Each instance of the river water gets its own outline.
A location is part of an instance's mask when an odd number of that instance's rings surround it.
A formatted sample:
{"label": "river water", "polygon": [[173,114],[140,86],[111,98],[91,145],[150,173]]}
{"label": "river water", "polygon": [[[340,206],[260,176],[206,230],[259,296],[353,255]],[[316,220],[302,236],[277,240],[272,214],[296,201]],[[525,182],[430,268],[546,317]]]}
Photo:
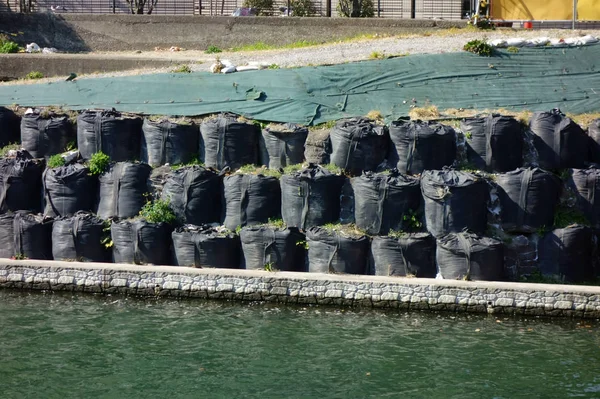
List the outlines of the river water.
{"label": "river water", "polygon": [[153,300],[0,291],[0,398],[424,398],[600,398],[600,325],[596,322],[438,313],[343,310],[325,307],[301,307],[197,301]]}

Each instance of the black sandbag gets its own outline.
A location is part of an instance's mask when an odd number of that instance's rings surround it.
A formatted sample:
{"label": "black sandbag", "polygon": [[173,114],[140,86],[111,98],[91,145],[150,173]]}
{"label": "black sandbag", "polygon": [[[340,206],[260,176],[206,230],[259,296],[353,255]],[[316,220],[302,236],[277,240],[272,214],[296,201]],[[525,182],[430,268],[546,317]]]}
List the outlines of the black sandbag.
{"label": "black sandbag", "polygon": [[427,233],[408,233],[397,236],[381,236],[373,237],[371,245],[371,261],[375,275],[384,276],[412,276],[422,278],[436,278],[436,272],[435,254],[436,242],[435,238]]}
{"label": "black sandbag", "polygon": [[304,230],[310,227],[336,222],[340,214],[340,193],[344,178],[330,172],[326,169],[310,163],[305,169],[289,174],[284,174],[280,179],[282,198],[281,210],[283,220],[287,226],[300,228]]}
{"label": "black sandbag", "polygon": [[170,264],[171,256],[171,242],[170,235],[172,230],[171,226],[165,223],[151,223],[141,219],[132,219],[134,220],[114,221],[111,226],[111,236],[113,243],[113,247],[112,256],[115,263],[143,264],[166,265]]}
{"label": "black sandbag", "polygon": [[260,133],[260,128],[251,123],[238,121],[236,116],[225,114],[213,119],[204,121],[200,127],[201,136],[200,155],[200,159],[204,162],[206,166],[221,170],[226,167],[236,169],[244,165],[253,164],[258,164],[258,137]]}
{"label": "black sandbag", "polygon": [[533,114],[529,123],[530,129],[533,134],[533,143],[537,151],[539,166],[544,169],[583,168],[588,161],[589,143],[589,138],[581,127],[569,118],[562,114],[560,110],[556,109],[549,112],[537,112]]}
{"label": "black sandbag", "polygon": [[389,174],[365,172],[362,176],[351,179],[354,195],[354,212],[356,226],[370,234],[387,234],[390,230],[401,231],[407,231],[412,229],[409,222],[405,221],[404,217],[410,218],[412,216],[420,220],[422,216],[420,181],[416,178],[401,174],[396,170],[392,170]]}
{"label": "black sandbag", "polygon": [[364,171],[374,171],[386,158],[388,152],[389,142],[389,135],[387,127],[375,124],[373,121],[365,118],[352,118],[339,121],[332,129],[330,133],[331,149],[331,163],[353,174],[358,175]]}
{"label": "black sandbag", "polygon": [[435,170],[424,172],[421,178],[421,188],[424,202],[425,224],[428,231],[433,235],[437,237],[453,232],[460,232],[466,229],[472,232],[481,234],[486,230],[487,222],[487,202],[489,197],[487,184],[484,179],[470,173],[451,170]]}
{"label": "black sandbag", "polygon": [[272,270],[289,271],[305,271],[305,257],[306,255],[305,244],[306,237],[296,228],[292,228],[280,229],[268,226],[256,226],[243,228],[240,233],[241,243],[244,257],[242,267],[246,269],[263,270],[268,265]]}
{"label": "black sandbag", "polygon": [[26,151],[18,151],[15,157],[0,158],[0,212],[14,211],[19,210],[27,210],[39,212],[42,202],[42,176],[45,165],[44,161],[39,159],[32,159],[31,155]]}
{"label": "black sandbag", "polygon": [[436,170],[452,165],[456,158],[456,132],[452,127],[435,122],[427,121],[415,121],[399,120],[391,123],[389,130],[390,137],[393,144],[390,149],[389,162],[397,167],[400,172],[411,174],[419,174],[426,170]]}
{"label": "black sandbag", "polygon": [[7,145],[12,143],[16,143],[20,141],[20,117],[11,110],[4,107],[0,107],[0,147],[3,147]]}
{"label": "black sandbag", "polygon": [[193,165],[175,170],[168,175],[161,194],[161,199],[168,201],[172,209],[179,220],[188,223],[198,225],[206,223],[220,222],[221,214],[222,181],[220,176],[213,171],[197,165]]}
{"label": "black sandbag", "polygon": [[38,112],[23,115],[21,122],[21,147],[29,152],[35,158],[46,158],[64,152],[69,141],[74,138],[73,127],[67,116],[51,114],[43,116]]}
{"label": "black sandbag", "polygon": [[23,257],[30,259],[52,260],[52,220],[43,218],[42,215],[19,211],[17,212],[0,215],[0,258]]}
{"label": "black sandbag", "polygon": [[590,147],[589,158],[590,162],[597,164],[600,164],[600,118],[595,120],[594,120],[589,124],[588,131],[588,135],[590,138],[589,143]]}
{"label": "black sandbag", "polygon": [[74,214],[78,211],[93,211],[97,189],[97,177],[91,176],[89,168],[80,163],[76,163],[53,168],[49,168],[44,171],[43,175],[44,203],[44,216],[54,217],[67,216]]}
{"label": "black sandbag", "polygon": [[493,114],[483,117],[464,118],[460,124],[460,129],[465,133],[468,161],[476,168],[491,171],[504,172],[513,170],[522,166],[523,137],[520,123],[513,117]]}
{"label": "black sandbag", "polygon": [[548,228],[553,225],[554,215],[561,191],[561,184],[559,179],[551,173],[538,168],[522,168],[514,171],[496,175],[497,193],[500,205],[500,219],[503,227],[506,231],[517,232],[534,232],[539,228],[544,227]]}
{"label": "black sandbag", "polygon": [[228,230],[221,227],[212,227],[208,225],[197,226],[193,225],[186,225],[177,229],[172,233],[174,264],[180,266],[222,268],[231,268],[236,269],[240,267],[241,249],[240,240],[239,236]]}
{"label": "black sandbag", "polygon": [[579,283],[591,280],[593,277],[592,255],[594,251],[593,232],[591,228],[579,225],[573,225],[565,228],[556,229],[543,236],[538,243],[539,265],[539,269],[542,275],[546,277],[558,279],[565,282],[574,283]]}
{"label": "black sandbag", "polygon": [[136,216],[147,201],[147,196],[149,192],[149,179],[152,169],[149,165],[141,163],[119,162],[111,164],[109,169],[99,177],[99,184],[98,199],[96,211],[97,215],[103,219],[116,218],[128,218]]}
{"label": "black sandbag", "polygon": [[307,138],[306,137],[304,156],[307,162],[322,165],[329,164],[330,162],[331,145],[330,138],[330,130],[326,129],[315,130],[309,131]]}
{"label": "black sandbag", "polygon": [[141,153],[140,157],[141,161],[147,163],[153,167],[168,164],[172,165],[179,164],[186,164],[198,157],[199,139],[200,135],[198,126],[194,123],[176,123],[166,119],[156,122],[145,118],[142,126],[141,147]]}
{"label": "black sandbag", "polygon": [[364,236],[350,236],[337,231],[333,231],[320,227],[312,227],[307,230],[306,236],[308,247],[308,271],[315,273],[330,273],[367,274],[367,265],[370,243],[368,237]]}
{"label": "black sandbag", "polygon": [[101,152],[109,156],[111,160],[115,162],[137,160],[140,154],[142,120],[138,117],[126,117],[117,111],[111,110],[93,111],[89,110],[80,114],[77,119],[77,136],[78,148],[82,158],[88,160],[94,153]]}
{"label": "black sandbag", "polygon": [[280,218],[281,210],[281,191],[278,177],[249,174],[241,174],[237,173],[226,177],[223,179],[224,204],[223,208],[224,212],[223,222],[224,226],[231,230],[235,230],[239,226],[249,226],[267,222],[271,218],[276,219]]}
{"label": "black sandbag", "polygon": [[466,233],[451,233],[437,240],[437,245],[436,258],[439,274],[444,279],[454,279],[477,280],[500,281],[504,280],[504,254],[502,242],[492,238],[486,237],[481,237],[474,234]]}
{"label": "black sandbag", "polygon": [[[600,170],[595,168],[589,169],[573,169],[568,180],[568,185],[574,190],[576,197],[576,206],[585,216],[593,226],[600,227]],[[598,203],[594,202],[597,196],[599,199]]]}
{"label": "black sandbag", "polygon": [[274,126],[268,127],[262,130],[262,134],[259,138],[259,147],[260,163],[271,169],[279,169],[291,165],[302,163],[304,159],[305,142],[308,135],[308,128],[293,124],[285,124],[280,126]]}
{"label": "black sandbag", "polygon": [[78,212],[70,217],[56,219],[53,224],[52,231],[52,254],[54,260],[69,261],[92,262],[106,262],[110,260],[110,251],[106,248],[104,240],[110,233],[105,231],[106,227],[101,219],[89,213],[83,212]]}

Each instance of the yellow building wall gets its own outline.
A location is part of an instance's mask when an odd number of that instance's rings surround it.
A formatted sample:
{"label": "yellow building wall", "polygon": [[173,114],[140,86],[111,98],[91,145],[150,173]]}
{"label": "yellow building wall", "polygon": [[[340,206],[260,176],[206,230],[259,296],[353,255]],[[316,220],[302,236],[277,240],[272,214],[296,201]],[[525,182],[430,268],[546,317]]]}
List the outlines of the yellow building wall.
{"label": "yellow building wall", "polygon": [[577,9],[577,20],[600,20],[600,0],[578,0]]}
{"label": "yellow building wall", "polygon": [[[491,15],[493,19],[508,20],[571,20],[573,4],[571,0],[491,0]],[[590,3],[598,3],[598,0],[587,0]],[[579,0],[580,3],[586,0]]]}

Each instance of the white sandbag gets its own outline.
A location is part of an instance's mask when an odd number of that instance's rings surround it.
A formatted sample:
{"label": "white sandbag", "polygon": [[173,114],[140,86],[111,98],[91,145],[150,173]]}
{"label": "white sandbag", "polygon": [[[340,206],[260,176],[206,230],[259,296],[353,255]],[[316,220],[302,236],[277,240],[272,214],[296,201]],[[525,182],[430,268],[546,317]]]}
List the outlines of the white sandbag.
{"label": "white sandbag", "polygon": [[42,49],[42,53],[45,54],[57,53],[58,51],[57,49],[52,47],[52,48],[45,47]]}
{"label": "white sandbag", "polygon": [[579,38],[568,38],[564,40],[565,44],[568,45],[572,46],[581,45],[581,43],[579,40]]}
{"label": "white sandbag", "polygon": [[545,37],[538,37],[540,38],[535,38],[528,40],[533,43],[537,46],[544,46],[548,44],[550,42],[549,38]]}
{"label": "white sandbag", "polygon": [[236,66],[230,61],[225,59],[220,61],[225,67],[227,67]]}
{"label": "white sandbag", "polygon": [[584,44],[590,44],[598,42],[598,39],[595,37],[591,35],[586,35],[582,37],[581,36],[580,41]]}
{"label": "white sandbag", "polygon": [[246,66],[240,66],[236,67],[237,72],[240,72],[252,70],[257,70],[261,69],[257,66],[248,65]]}
{"label": "white sandbag", "polygon": [[230,73],[236,72],[236,66],[235,66],[231,65],[233,66],[228,66],[224,67],[221,71],[221,73],[225,74]]}
{"label": "white sandbag", "polygon": [[525,42],[524,39],[520,38],[509,38],[506,42],[507,46],[512,47],[519,47],[523,46],[524,42]]}
{"label": "white sandbag", "polygon": [[502,39],[495,39],[490,41],[489,42],[489,43],[491,46],[500,48],[502,47],[506,47],[506,41]]}
{"label": "white sandbag", "polygon": [[554,39],[550,39],[550,45],[556,47],[561,47],[566,45],[564,41],[564,39],[556,38],[552,38]]}

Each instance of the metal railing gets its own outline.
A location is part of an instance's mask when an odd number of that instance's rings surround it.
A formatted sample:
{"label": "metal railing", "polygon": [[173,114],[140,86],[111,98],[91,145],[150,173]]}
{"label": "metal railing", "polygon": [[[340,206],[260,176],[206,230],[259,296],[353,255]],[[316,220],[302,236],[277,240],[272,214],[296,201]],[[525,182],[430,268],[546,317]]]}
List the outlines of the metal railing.
{"label": "metal railing", "polygon": [[[469,10],[471,0],[373,0],[375,12],[375,17],[389,18],[450,19],[461,19]],[[44,12],[105,14],[110,13],[120,14],[131,13],[131,8],[126,0],[0,0],[0,12]],[[202,15],[225,16],[231,15],[234,10],[243,6],[244,0],[159,0],[151,14],[188,15]],[[337,6],[338,0],[312,0],[314,11],[313,16],[337,16]],[[288,6],[288,0],[274,0],[273,16],[280,16],[286,13],[278,8]]]}

